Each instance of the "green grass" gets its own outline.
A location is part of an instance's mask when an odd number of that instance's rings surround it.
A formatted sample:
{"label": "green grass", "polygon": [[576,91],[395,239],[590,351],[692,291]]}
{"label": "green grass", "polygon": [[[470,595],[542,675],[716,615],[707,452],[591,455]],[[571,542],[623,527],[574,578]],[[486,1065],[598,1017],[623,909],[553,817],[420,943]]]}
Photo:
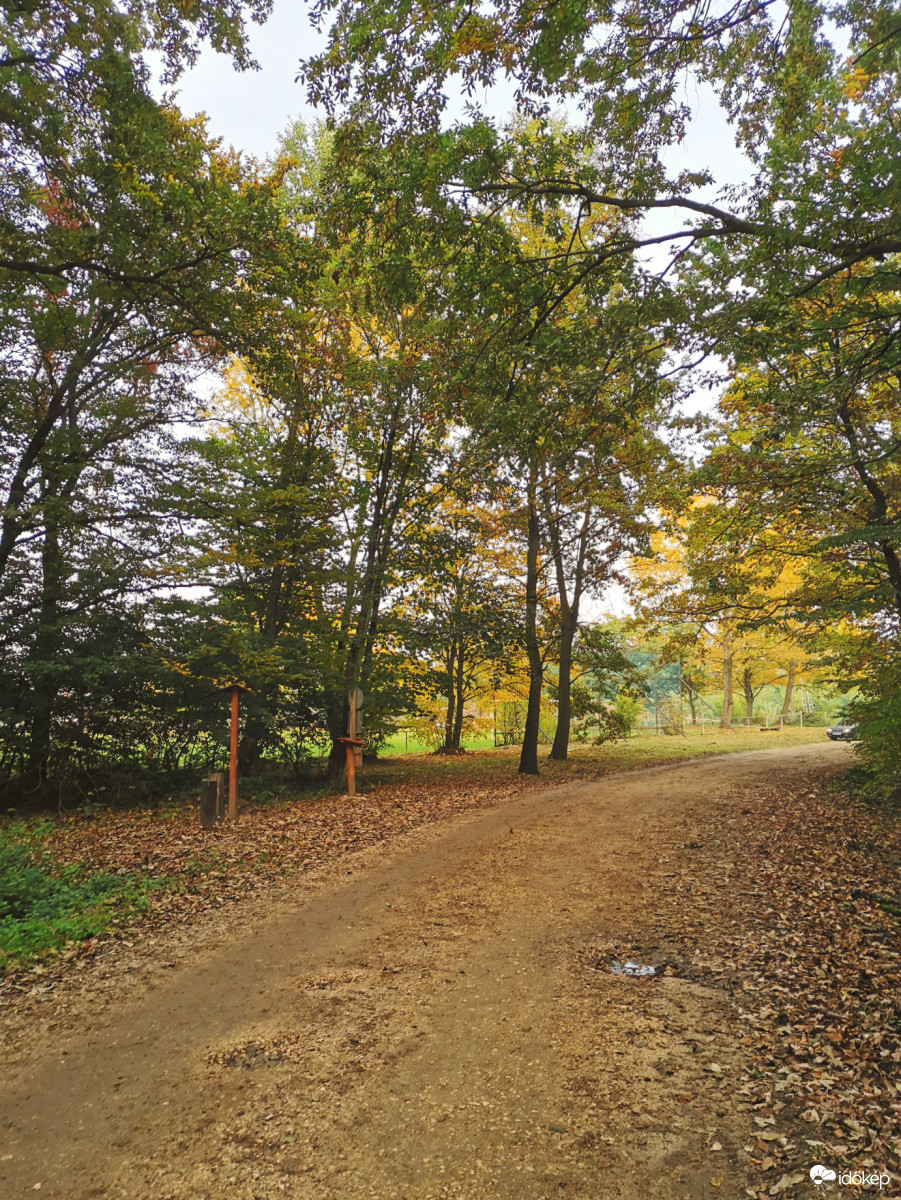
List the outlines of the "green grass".
{"label": "green grass", "polygon": [[[431,753],[432,749],[428,744],[420,740],[411,732],[401,730],[388,739],[379,751],[380,757],[391,757],[410,754],[424,754]],[[488,736],[466,740],[466,750],[479,750],[492,749],[494,745],[493,737],[490,733]]]}
{"label": "green grass", "polygon": [[11,964],[43,959],[59,951],[70,941],[79,941],[100,935],[114,923],[126,920],[147,910],[149,893],[169,884],[167,880],[145,878],[135,874],[114,874],[91,871],[80,865],[60,863],[46,848],[44,842],[53,829],[49,822],[37,822],[29,825],[19,824],[0,830],[0,973],[4,973]]}
{"label": "green grass", "polygon": [[[541,776],[549,785],[569,779],[589,778],[608,773],[703,756],[827,741],[823,728],[787,728],[779,732],[761,733],[759,726],[727,732],[708,725],[705,733],[687,726],[685,737],[661,735],[643,731],[630,738],[595,747],[572,744],[567,762],[559,763],[548,759],[549,744],[542,744],[538,753]],[[467,746],[467,753],[456,756],[438,755],[425,751],[404,754],[391,749],[378,764],[365,765],[360,782],[367,787],[404,783],[448,782],[498,784],[516,773],[520,747],[472,748]]]}

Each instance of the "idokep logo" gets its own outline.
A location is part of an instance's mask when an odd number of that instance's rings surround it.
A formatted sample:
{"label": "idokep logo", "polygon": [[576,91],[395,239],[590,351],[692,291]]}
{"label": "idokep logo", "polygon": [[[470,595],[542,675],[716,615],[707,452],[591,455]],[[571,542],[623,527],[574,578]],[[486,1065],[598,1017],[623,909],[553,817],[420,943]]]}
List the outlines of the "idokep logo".
{"label": "idokep logo", "polygon": [[836,1172],[830,1168],[820,1165],[814,1165],[810,1171],[810,1176],[813,1182],[818,1186],[824,1183],[836,1180]]}
{"label": "idokep logo", "polygon": [[838,1175],[838,1182],[843,1185],[882,1189],[889,1186],[892,1178],[887,1174],[868,1173],[864,1171],[855,1171]]}
{"label": "idokep logo", "polygon": [[864,1171],[856,1171],[844,1173],[837,1175],[836,1171],[823,1165],[815,1165],[810,1170],[810,1177],[815,1185],[820,1186],[828,1182],[837,1181],[840,1185],[882,1189],[889,1186],[891,1179],[888,1174],[870,1174]]}

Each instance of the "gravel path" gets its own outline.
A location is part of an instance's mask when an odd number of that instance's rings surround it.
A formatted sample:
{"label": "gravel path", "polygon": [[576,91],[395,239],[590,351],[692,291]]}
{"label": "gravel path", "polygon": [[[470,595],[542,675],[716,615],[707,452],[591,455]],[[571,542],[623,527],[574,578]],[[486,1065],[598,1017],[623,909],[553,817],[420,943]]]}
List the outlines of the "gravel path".
{"label": "gravel path", "polygon": [[[742,1066],[725,992],[695,982],[670,959],[672,905],[663,900],[667,880],[691,863],[693,827],[776,777],[788,781],[844,763],[848,747],[823,743],[649,769],[541,792],[425,829],[295,882],[295,893],[252,904],[146,947],[126,948],[106,972],[65,982],[28,1014],[6,1022],[16,1038],[0,1093],[0,1195],[143,1200],[295,1197],[312,1200],[552,1200],[677,1200],[743,1196],[748,1119],[727,1082]],[[627,955],[658,964],[655,979],[618,978],[597,965]],[[717,851],[724,906],[729,904],[729,860],[739,856],[724,819]]]}

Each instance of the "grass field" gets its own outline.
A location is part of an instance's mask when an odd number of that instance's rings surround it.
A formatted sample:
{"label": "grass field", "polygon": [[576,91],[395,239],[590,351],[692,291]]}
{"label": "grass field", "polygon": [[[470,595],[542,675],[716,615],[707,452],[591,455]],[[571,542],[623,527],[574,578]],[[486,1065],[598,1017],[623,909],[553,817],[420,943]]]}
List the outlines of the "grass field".
{"label": "grass field", "polygon": [[[563,764],[547,758],[548,746],[543,744],[538,755],[541,773],[550,784],[568,779],[589,778],[608,773],[696,757],[758,749],[779,745],[800,745],[827,740],[824,728],[788,728],[779,732],[761,733],[757,725],[747,730],[726,732],[710,726],[703,735],[699,729],[687,729],[684,737],[642,732],[630,738],[593,747],[578,745],[571,746],[569,759]],[[364,765],[360,784],[368,787],[404,782],[461,781],[490,783],[517,771],[520,747],[493,748],[489,739],[486,747],[474,747],[459,755],[451,756],[414,752],[412,740],[408,741],[409,753],[403,754],[403,734],[399,734],[400,744],[387,748],[379,762]]]}
{"label": "grass field", "polygon": [[[432,752],[431,747],[416,737],[413,732],[401,730],[385,743],[380,752],[380,757],[427,754]],[[723,735],[716,722],[708,720],[703,730],[699,727],[685,726],[686,737],[693,742],[698,739],[706,741],[722,736],[733,737],[738,736],[738,730],[755,737],[758,733],[762,722],[756,720],[747,730],[740,720],[735,722],[735,732],[729,735]],[[478,739],[467,739],[464,746],[468,753],[495,749],[493,735],[490,733]],[[652,730],[641,728],[629,740],[634,741],[649,737],[653,740],[670,740],[669,735],[657,734]],[[811,732],[825,736],[823,728],[806,726],[800,731],[805,735],[800,741],[804,743],[810,740],[806,735]],[[798,726],[789,726],[783,731],[787,736],[799,732]],[[543,731],[550,739],[553,735],[553,722],[545,730],[543,722]],[[550,742],[543,743],[546,752],[549,748]]]}

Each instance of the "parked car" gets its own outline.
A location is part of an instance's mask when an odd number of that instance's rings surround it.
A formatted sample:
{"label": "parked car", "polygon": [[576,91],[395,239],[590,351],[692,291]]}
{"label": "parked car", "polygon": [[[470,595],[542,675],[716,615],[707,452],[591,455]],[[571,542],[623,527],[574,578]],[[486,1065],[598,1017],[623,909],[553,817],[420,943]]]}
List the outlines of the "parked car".
{"label": "parked car", "polygon": [[856,725],[844,724],[837,724],[826,729],[827,736],[832,740],[839,740],[852,741],[857,739],[858,734]]}

